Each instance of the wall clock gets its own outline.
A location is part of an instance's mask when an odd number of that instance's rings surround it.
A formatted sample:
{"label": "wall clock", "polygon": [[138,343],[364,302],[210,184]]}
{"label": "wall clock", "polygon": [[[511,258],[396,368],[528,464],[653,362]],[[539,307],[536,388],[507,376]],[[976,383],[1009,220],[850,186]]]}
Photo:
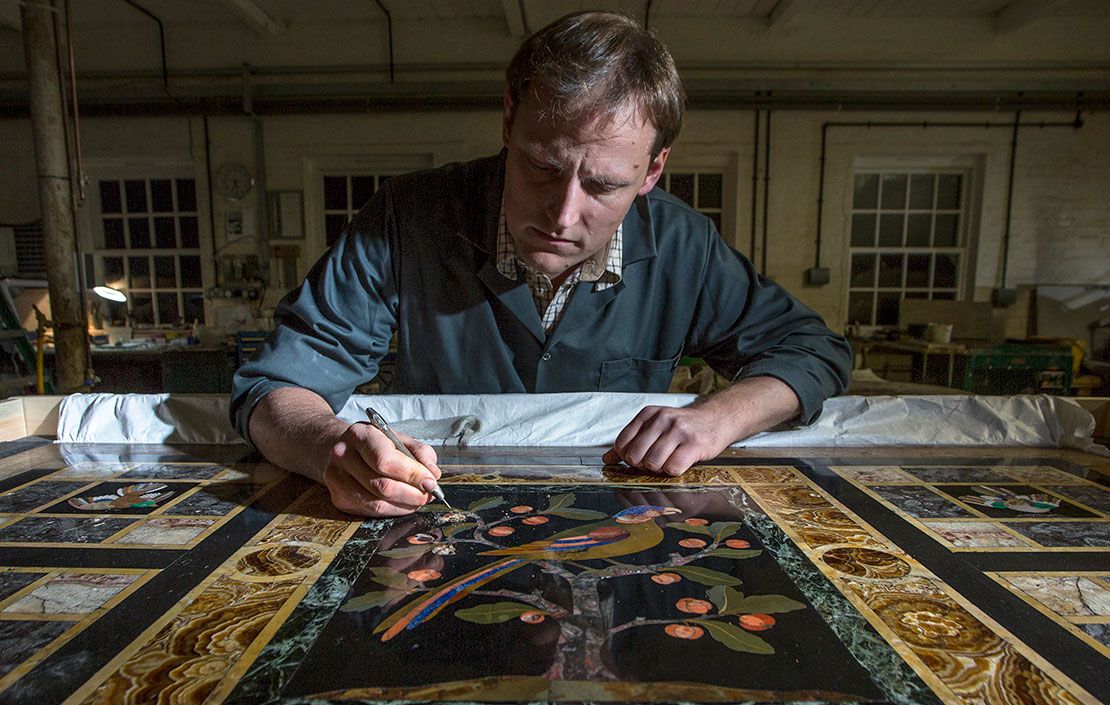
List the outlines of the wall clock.
{"label": "wall clock", "polygon": [[217,192],[232,201],[238,201],[248,194],[254,186],[254,180],[246,166],[236,162],[229,162],[221,165],[217,170],[215,177],[215,185]]}

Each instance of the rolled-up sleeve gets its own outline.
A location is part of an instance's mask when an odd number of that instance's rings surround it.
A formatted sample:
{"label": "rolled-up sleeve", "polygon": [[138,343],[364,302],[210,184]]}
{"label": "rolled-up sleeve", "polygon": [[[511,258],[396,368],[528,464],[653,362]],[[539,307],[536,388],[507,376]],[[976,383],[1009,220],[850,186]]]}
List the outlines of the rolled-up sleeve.
{"label": "rolled-up sleeve", "polygon": [[249,444],[249,417],[260,400],[280,387],[300,387],[317,393],[337,412],[358,385],[375,377],[380,361],[387,351],[397,318],[396,257],[397,242],[388,189],[379,192],[351,222],[337,243],[312,267],[303,284],[289,293],[275,308],[275,327],[252,359],[241,366],[234,375],[230,409],[231,423]]}

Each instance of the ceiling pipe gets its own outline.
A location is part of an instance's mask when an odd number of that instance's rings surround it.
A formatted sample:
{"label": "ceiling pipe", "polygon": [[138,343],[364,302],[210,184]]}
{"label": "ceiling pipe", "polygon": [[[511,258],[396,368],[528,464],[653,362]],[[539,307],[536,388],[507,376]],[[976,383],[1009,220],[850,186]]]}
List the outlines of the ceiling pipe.
{"label": "ceiling pipe", "polygon": [[391,14],[385,7],[381,0],[376,0],[376,4],[385,16],[387,23],[388,46],[389,56],[389,73],[391,85],[395,83],[395,69],[393,37],[393,28]]}
{"label": "ceiling pipe", "polygon": [[158,26],[159,34],[161,57],[162,85],[168,95],[168,72],[166,52],[164,26],[161,20],[155,15],[131,0],[122,0],[127,4],[144,14],[156,22]]}

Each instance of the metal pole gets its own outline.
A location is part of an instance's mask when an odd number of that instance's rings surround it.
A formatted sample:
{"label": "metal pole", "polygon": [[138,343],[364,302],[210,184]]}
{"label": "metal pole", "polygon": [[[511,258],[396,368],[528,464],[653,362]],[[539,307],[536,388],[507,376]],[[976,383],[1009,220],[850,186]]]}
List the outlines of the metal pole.
{"label": "metal pole", "polygon": [[36,2],[20,4],[30,99],[30,110],[36,158],[48,285],[54,326],[56,376],[59,390],[68,393],[80,390],[85,380],[87,340],[87,325],[81,305],[76,255],[76,238],[72,208],[70,171],[67,159],[65,120],[62,108],[64,104],[54,28],[55,3]]}

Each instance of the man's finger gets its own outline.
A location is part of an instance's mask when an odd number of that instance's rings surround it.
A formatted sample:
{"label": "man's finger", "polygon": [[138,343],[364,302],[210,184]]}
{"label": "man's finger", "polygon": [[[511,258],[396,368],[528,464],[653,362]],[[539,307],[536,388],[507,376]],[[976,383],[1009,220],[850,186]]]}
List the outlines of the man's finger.
{"label": "man's finger", "polygon": [[437,464],[437,455],[434,449],[429,445],[414,440],[408,447],[418,461],[428,469],[437,480],[441,477],[442,473]]}
{"label": "man's finger", "polygon": [[411,513],[421,506],[390,502],[373,495],[353,477],[341,467],[329,466],[325,471],[323,477],[324,484],[328,488],[333,504],[340,510],[351,514],[367,516],[398,516]]}
{"label": "man's finger", "polygon": [[680,444],[671,454],[669,458],[660,466],[659,471],[669,476],[676,477],[681,475],[687,471],[692,465],[700,460],[700,455],[696,448],[689,444]]}
{"label": "man's finger", "polygon": [[639,433],[642,427],[655,413],[659,407],[649,406],[643,408],[622,430],[618,435],[613,447],[623,455],[624,450],[627,446]]}
{"label": "man's finger", "polygon": [[638,467],[654,472],[659,472],[663,470],[664,466],[669,460],[674,452],[680,445],[674,434],[665,433],[657,438],[644,455]]}
{"label": "man's finger", "polygon": [[436,476],[418,460],[413,460],[397,449],[389,438],[369,424],[359,424],[351,429],[358,427],[368,442],[359,445],[358,449],[365,463],[376,470],[377,474],[406,483],[425,492],[430,492],[435,483]]}

